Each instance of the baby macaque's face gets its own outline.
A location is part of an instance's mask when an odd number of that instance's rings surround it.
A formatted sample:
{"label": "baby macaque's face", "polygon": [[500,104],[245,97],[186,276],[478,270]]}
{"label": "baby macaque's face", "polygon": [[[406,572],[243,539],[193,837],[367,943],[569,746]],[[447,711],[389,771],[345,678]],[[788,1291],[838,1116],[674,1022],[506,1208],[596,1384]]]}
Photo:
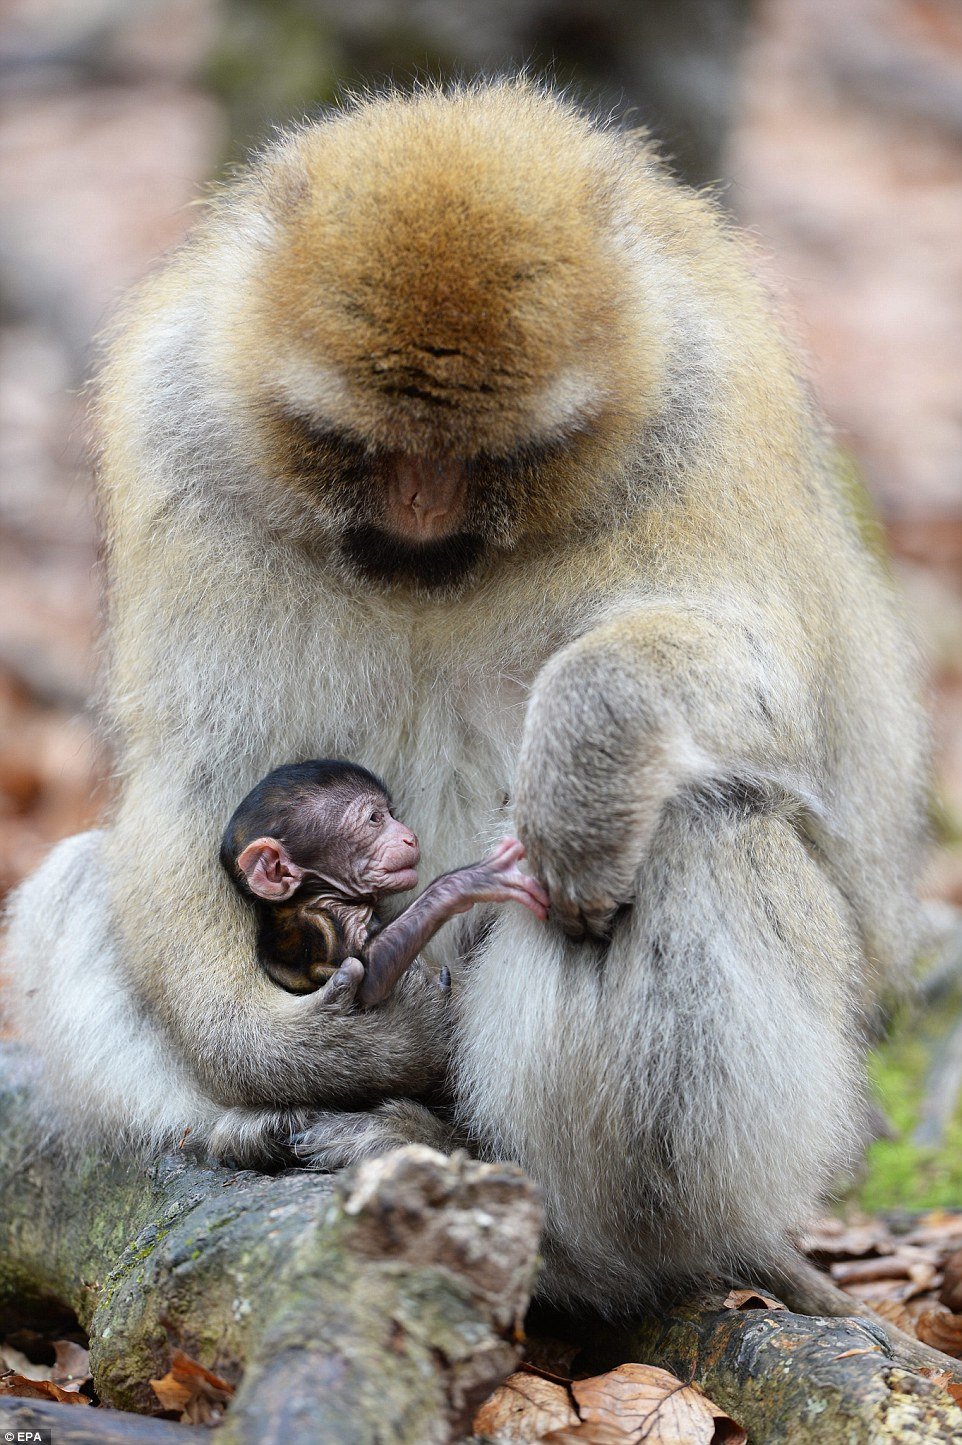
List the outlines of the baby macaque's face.
{"label": "baby macaque's face", "polygon": [[235,862],[252,893],[266,901],[280,903],[296,895],[306,901],[328,892],[353,900],[372,899],[413,889],[418,883],[419,842],[413,831],[393,816],[388,796],[373,789],[356,787],[308,792],[300,802],[290,835],[284,840],[268,835],[259,837],[245,847]]}
{"label": "baby macaque's face", "polygon": [[419,841],[413,831],[393,816],[386,796],[372,793],[353,798],[344,809],[336,835],[342,846],[332,840],[330,845],[319,852],[317,863],[319,867],[334,865],[341,873],[348,890],[376,896],[406,891],[418,886]]}

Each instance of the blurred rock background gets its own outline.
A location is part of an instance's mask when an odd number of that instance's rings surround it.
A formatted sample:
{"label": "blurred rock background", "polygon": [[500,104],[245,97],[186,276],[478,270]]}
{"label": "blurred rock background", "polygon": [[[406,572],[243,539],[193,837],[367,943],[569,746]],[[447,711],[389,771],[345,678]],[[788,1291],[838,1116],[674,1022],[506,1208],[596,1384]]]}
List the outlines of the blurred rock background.
{"label": "blurred rock background", "polygon": [[0,200],[3,238],[0,283],[0,894],[31,869],[55,839],[95,821],[110,794],[106,760],[98,750],[89,702],[97,684],[98,549],[83,389],[92,367],[94,342],[124,290],[185,232],[205,182],[281,123],[361,83],[527,66],[652,127],[689,180],[719,184],[727,206],[758,236],[765,270],[809,356],[816,390],[882,520],[930,668],[938,754],[937,834],[925,892],[943,905],[962,905],[962,9],[955,0],[406,0],[0,0]]}

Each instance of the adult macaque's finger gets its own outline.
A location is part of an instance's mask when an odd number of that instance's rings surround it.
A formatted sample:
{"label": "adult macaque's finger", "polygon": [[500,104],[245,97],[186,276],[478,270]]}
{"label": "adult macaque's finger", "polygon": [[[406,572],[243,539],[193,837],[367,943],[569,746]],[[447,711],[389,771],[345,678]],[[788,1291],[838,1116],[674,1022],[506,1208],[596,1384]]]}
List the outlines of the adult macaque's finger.
{"label": "adult macaque's finger", "polygon": [[389,970],[372,966],[369,962],[365,977],[357,994],[357,999],[362,1008],[370,1008],[383,1001],[391,992],[396,981]]}
{"label": "adult macaque's finger", "polygon": [[365,969],[361,960],[355,957],[345,959],[330,979],[323,992],[324,1005],[332,1009],[346,1011],[354,1005],[359,987],[365,977]]}
{"label": "adult macaque's finger", "polygon": [[587,934],[580,908],[574,900],[562,894],[556,892],[551,894],[551,904],[554,915],[568,937],[577,941],[583,940]]}
{"label": "adult macaque's finger", "polygon": [[555,893],[551,897],[551,906],[555,915],[568,937],[580,942],[586,939],[604,939],[609,936],[611,923],[617,911],[617,903],[611,899],[591,899],[582,901]]}

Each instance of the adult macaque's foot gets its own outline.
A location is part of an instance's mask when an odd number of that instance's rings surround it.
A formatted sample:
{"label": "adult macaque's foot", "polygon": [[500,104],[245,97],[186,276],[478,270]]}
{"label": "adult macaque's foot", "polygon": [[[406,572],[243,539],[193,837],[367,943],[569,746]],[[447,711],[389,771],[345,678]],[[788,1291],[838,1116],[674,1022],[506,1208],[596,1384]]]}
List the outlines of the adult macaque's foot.
{"label": "adult macaque's foot", "polygon": [[408,1144],[420,1143],[448,1153],[465,1143],[443,1118],[418,1102],[409,1100],[390,1100],[369,1111],[360,1112],[327,1110],[314,1113],[309,1122],[293,1139],[294,1151],[300,1166],[322,1172],[334,1172]]}

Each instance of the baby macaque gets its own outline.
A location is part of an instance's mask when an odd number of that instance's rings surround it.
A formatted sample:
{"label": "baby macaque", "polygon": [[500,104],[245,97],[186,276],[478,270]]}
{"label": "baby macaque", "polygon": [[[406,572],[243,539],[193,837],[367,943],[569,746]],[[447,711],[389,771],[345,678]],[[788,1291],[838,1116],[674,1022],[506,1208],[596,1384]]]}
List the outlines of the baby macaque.
{"label": "baby macaque", "polygon": [[542,885],[517,867],[525,852],[518,840],[505,837],[483,861],[437,877],[396,919],[382,925],[376,911],[381,898],[417,887],[420,852],[416,834],[393,815],[391,798],[383,783],[364,767],[338,760],[313,760],[274,769],[245,797],[228,823],[221,846],[221,861],[240,892],[254,900],[258,914],[258,958],[270,978],[291,992],[311,992],[324,984],[345,964],[364,968],[356,999],[366,1007],[385,1000],[422,949],[446,921],[479,903],[517,901],[545,920],[550,902]]}

